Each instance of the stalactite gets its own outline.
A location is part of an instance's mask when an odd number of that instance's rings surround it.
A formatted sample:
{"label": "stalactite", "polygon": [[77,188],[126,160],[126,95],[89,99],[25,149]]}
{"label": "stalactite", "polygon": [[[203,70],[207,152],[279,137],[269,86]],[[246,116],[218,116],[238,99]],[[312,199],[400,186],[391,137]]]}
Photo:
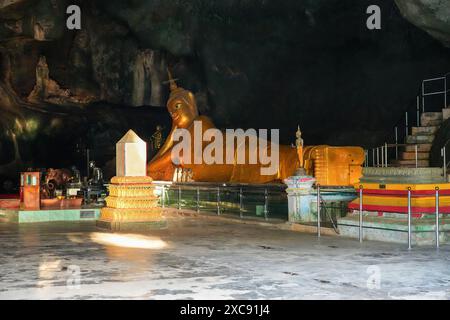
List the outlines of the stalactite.
{"label": "stalactite", "polygon": [[35,23],[34,26],[34,39],[40,41],[44,41],[45,39],[45,32],[43,28],[39,23]]}
{"label": "stalactite", "polygon": [[132,106],[140,106],[144,105],[145,89],[145,66],[144,66],[146,58],[146,52],[139,52],[136,57],[134,64],[133,80],[132,95]]}
{"label": "stalactite", "polygon": [[162,85],[165,79],[160,75],[164,74],[165,76],[166,63],[164,58],[159,51],[146,50],[145,61],[146,71],[149,76],[150,80],[150,86],[151,94],[149,104],[153,106],[164,106]]}

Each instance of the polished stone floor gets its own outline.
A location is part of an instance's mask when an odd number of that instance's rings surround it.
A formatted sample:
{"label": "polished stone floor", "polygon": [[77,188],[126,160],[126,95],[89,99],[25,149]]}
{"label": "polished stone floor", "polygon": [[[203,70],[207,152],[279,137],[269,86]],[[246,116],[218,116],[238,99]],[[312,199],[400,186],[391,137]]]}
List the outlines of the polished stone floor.
{"label": "polished stone floor", "polygon": [[61,223],[17,225],[0,223],[0,299],[7,299],[355,299],[450,299],[450,247],[442,247],[439,251],[431,247],[414,248],[409,253],[404,245],[369,242],[360,244],[355,240],[324,236],[319,240],[313,235],[275,229],[249,224],[245,224],[211,218],[178,217],[169,219],[169,228],[144,235],[124,235],[99,232],[92,223]]}

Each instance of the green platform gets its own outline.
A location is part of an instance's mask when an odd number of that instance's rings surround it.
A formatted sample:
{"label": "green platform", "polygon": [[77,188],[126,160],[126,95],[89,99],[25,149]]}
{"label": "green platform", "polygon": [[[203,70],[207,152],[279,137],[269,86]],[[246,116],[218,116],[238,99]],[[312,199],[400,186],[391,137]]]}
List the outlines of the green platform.
{"label": "green platform", "polygon": [[0,218],[9,222],[18,223],[32,223],[43,222],[66,221],[94,221],[98,219],[100,215],[100,208],[85,208],[83,209],[72,209],[50,210],[29,211],[15,210],[0,210]]}

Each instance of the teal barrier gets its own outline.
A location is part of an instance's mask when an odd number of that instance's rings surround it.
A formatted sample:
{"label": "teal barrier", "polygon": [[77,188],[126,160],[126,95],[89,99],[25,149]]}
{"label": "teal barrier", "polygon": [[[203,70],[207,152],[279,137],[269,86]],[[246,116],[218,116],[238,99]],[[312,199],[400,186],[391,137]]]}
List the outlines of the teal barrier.
{"label": "teal barrier", "polygon": [[284,184],[271,184],[261,185],[239,184],[222,184],[200,183],[176,183],[172,184],[158,184],[158,189],[161,195],[160,200],[160,205],[162,206],[180,209],[185,209],[219,215],[232,215],[244,218],[260,218],[265,220],[274,219],[288,220],[288,210],[287,195],[285,191],[286,187]]}

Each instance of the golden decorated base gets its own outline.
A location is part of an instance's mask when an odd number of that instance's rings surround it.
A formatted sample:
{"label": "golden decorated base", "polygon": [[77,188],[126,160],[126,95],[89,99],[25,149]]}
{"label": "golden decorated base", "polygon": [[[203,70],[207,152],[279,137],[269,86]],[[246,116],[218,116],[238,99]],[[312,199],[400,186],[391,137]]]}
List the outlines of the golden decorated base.
{"label": "golden decorated base", "polygon": [[116,176],[111,178],[111,184],[152,184],[153,180],[151,177],[147,176],[132,177],[128,176],[122,176],[120,177]]}
{"label": "golden decorated base", "polygon": [[117,197],[109,196],[105,199],[108,208],[112,208],[125,209],[129,208],[140,209],[153,208],[158,206],[158,198],[140,197]]}
{"label": "golden decorated base", "polygon": [[98,220],[96,223],[96,225],[98,228],[116,232],[143,232],[162,229],[166,228],[167,224],[166,220],[149,221],[129,222],[122,222]]}
{"label": "golden decorated base", "polygon": [[109,189],[109,195],[106,199],[107,206],[101,209],[100,218],[97,223],[97,227],[113,230],[133,229],[139,227],[139,229],[150,227],[151,228],[165,226],[165,220],[162,214],[162,210],[158,205],[158,197],[154,195],[154,186],[150,177],[112,177]]}
{"label": "golden decorated base", "polygon": [[152,208],[139,209],[131,208],[112,208],[106,207],[101,209],[101,213],[100,220],[111,221],[124,222],[128,222],[157,221],[163,219],[162,213],[162,209],[158,207]]}

